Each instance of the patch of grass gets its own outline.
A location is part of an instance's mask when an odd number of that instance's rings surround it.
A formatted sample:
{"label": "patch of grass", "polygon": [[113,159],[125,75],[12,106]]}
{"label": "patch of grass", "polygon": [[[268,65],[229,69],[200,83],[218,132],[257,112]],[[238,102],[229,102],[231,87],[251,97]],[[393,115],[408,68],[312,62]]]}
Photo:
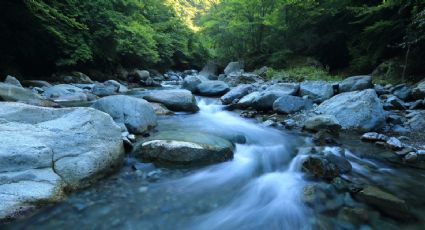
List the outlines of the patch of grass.
{"label": "patch of grass", "polygon": [[343,77],[338,75],[333,75],[324,69],[310,66],[305,66],[301,67],[295,67],[282,70],[277,70],[269,68],[266,74],[266,80],[276,79],[281,80],[294,81],[299,82],[307,80],[314,80],[335,81],[339,81],[343,80]]}

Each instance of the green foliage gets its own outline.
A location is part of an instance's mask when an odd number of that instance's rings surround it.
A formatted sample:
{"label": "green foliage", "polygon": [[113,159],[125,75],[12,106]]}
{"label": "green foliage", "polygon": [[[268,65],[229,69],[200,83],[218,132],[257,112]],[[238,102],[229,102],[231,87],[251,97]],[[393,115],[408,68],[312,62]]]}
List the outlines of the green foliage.
{"label": "green foliage", "polygon": [[310,66],[299,66],[297,67],[293,67],[283,70],[277,70],[270,67],[266,73],[265,78],[268,80],[272,79],[285,80],[300,82],[306,80],[314,80],[337,81],[341,81],[343,77],[336,75],[332,75],[327,71],[321,68]]}
{"label": "green foliage", "polygon": [[[30,53],[40,58],[40,62],[50,63],[51,68],[71,68],[76,66],[91,67],[102,69],[112,69],[120,65],[127,67],[159,68],[163,69],[171,67],[186,68],[193,62],[197,63],[206,61],[208,54],[201,43],[198,36],[191,30],[177,14],[173,7],[162,1],[152,0],[92,0],[88,1],[66,0],[25,0],[7,3],[6,8],[11,10],[9,17],[14,13],[22,12],[24,18],[28,18],[30,22],[23,25],[23,31],[17,31],[9,21],[1,20],[0,26],[6,33],[18,38],[29,36],[35,41],[27,41],[26,49],[22,53],[10,51],[15,62],[25,64],[29,60],[22,60],[22,56]],[[45,47],[36,46],[36,40],[43,40],[50,43]],[[50,54],[50,58],[42,58],[46,52]],[[32,31],[31,28],[38,28]],[[23,19],[13,19],[18,21]]]}

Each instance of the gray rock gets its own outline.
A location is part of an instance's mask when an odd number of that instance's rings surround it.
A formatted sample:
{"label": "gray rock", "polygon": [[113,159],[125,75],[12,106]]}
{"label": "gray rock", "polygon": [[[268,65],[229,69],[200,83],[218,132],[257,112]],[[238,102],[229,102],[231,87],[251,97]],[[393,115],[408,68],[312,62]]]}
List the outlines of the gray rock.
{"label": "gray rock", "polygon": [[150,78],[150,74],[149,71],[145,70],[133,70],[133,72],[129,74],[128,78],[129,77],[130,78],[129,80],[133,82],[137,82],[149,80],[147,79]]}
{"label": "gray rock", "polygon": [[118,93],[121,86],[118,82],[107,81],[101,84],[95,84],[91,92],[95,95],[101,97],[114,95]]}
{"label": "gray rock", "polygon": [[223,76],[219,77],[219,80],[221,80],[232,86],[236,86],[242,84],[250,84],[258,82],[262,81],[261,80],[261,79],[257,74],[253,73],[234,72],[228,75],[221,75]]}
{"label": "gray rock", "polygon": [[236,100],[238,100],[247,95],[252,91],[254,87],[251,85],[246,84],[242,84],[232,89],[224,95],[221,98],[222,103],[226,105],[229,104],[230,104]]}
{"label": "gray rock", "polygon": [[22,211],[36,204],[58,201],[62,197],[65,190],[75,189],[85,187],[115,169],[121,164],[124,153],[120,129],[113,121],[109,115],[90,108],[77,108],[57,109],[45,108],[16,103],[5,103],[0,104],[0,146],[0,192],[0,219],[7,217],[18,211]]}
{"label": "gray rock", "polygon": [[224,71],[224,74],[228,75],[232,73],[239,72],[243,72],[244,65],[242,64],[244,63],[238,62],[230,62],[226,67]]}
{"label": "gray rock", "polygon": [[398,139],[394,137],[392,137],[388,139],[386,143],[388,147],[394,150],[399,150],[403,148],[403,146],[402,142]]}
{"label": "gray rock", "polygon": [[5,80],[4,83],[14,85],[18,87],[22,87],[22,86],[19,80],[12,76],[8,75]]}
{"label": "gray rock", "polygon": [[152,102],[150,103],[153,108],[156,115],[170,115],[174,113],[168,109],[163,105],[159,103],[156,103]]}
{"label": "gray rock", "polygon": [[260,92],[255,91],[241,98],[237,103],[237,107],[242,108],[247,108],[253,105],[254,101],[260,96]]}
{"label": "gray rock", "polygon": [[93,82],[90,78],[90,77],[80,72],[73,72],[69,75],[62,75],[59,77],[60,81],[61,81],[68,84],[72,83],[87,84],[92,84]]}
{"label": "gray rock", "polygon": [[409,99],[412,90],[411,87],[405,84],[402,84],[398,85],[393,88],[392,87],[391,93],[397,97],[402,100],[406,100]]}
{"label": "gray rock", "polygon": [[410,128],[410,130],[414,131],[418,131],[423,132],[421,131],[425,130],[425,110],[419,110],[408,114],[407,117],[408,117],[408,121],[406,122],[406,126]]}
{"label": "gray rock", "polygon": [[389,110],[404,110],[406,109],[405,104],[406,103],[397,97],[395,96],[391,96],[387,98],[384,104],[384,109]]}
{"label": "gray rock", "polygon": [[57,85],[47,88],[43,94],[45,97],[56,102],[73,101],[87,101],[87,96],[83,89],[71,85],[65,84],[59,84],[61,85]]}
{"label": "gray rock", "polygon": [[38,100],[42,100],[43,98],[39,95],[34,93],[30,90],[10,84],[0,83],[0,98],[1,98],[6,101],[23,101]]}
{"label": "gray rock", "polygon": [[288,95],[284,95],[284,96],[278,98],[273,104],[273,111],[280,113],[288,114],[297,112],[302,110],[309,109],[313,108],[313,103],[311,100],[293,96]]}
{"label": "gray rock", "polygon": [[409,209],[405,201],[395,196],[376,187],[372,186],[367,186],[355,195],[355,198],[361,201],[373,206],[377,208],[382,212],[392,217],[400,219],[408,219],[411,215]]}
{"label": "gray rock", "polygon": [[330,84],[326,82],[322,81],[305,81],[307,82],[302,82],[300,86],[300,95],[303,96],[307,96],[314,101],[319,103],[324,101],[332,97],[334,94],[333,86]]}
{"label": "gray rock", "polygon": [[197,90],[198,94],[205,96],[221,96],[228,92],[230,89],[228,85],[225,82],[221,81],[204,81],[199,84],[198,83]]}
{"label": "gray rock", "polygon": [[306,120],[303,126],[303,129],[310,131],[317,132],[321,130],[327,130],[338,133],[340,131],[341,127],[341,126],[335,116],[331,115],[317,115]]}
{"label": "gray rock", "polygon": [[128,96],[120,95],[110,96],[102,98],[95,102],[92,107],[99,110],[109,114],[113,118],[115,122],[124,124],[130,132],[140,134],[144,133],[152,127],[156,126],[157,119],[154,111],[151,105],[145,100]]}
{"label": "gray rock", "polygon": [[361,138],[362,141],[377,142],[377,141],[386,142],[389,140],[389,137],[385,135],[374,132],[369,132],[364,134],[363,134]]}
{"label": "gray rock", "polygon": [[182,133],[177,131],[168,131],[166,132],[162,132],[152,137],[135,147],[134,153],[139,157],[145,160],[152,161],[156,163],[168,166],[181,166],[186,167],[202,165],[216,163],[226,161],[233,158],[233,153],[234,147],[230,142],[222,138],[209,134],[194,132],[186,132]]}
{"label": "gray rock", "polygon": [[286,95],[290,95],[294,96],[298,95],[298,93],[300,89],[300,84],[294,83],[280,83],[272,85],[268,87],[267,87],[265,91],[278,91]]}
{"label": "gray rock", "polygon": [[173,111],[192,112],[197,112],[199,109],[195,98],[190,91],[186,90],[176,89],[171,90],[161,90],[153,92],[142,97],[149,102],[154,102],[161,103],[169,109]]}
{"label": "gray rock", "polygon": [[365,76],[355,76],[347,78],[340,83],[339,84],[339,91],[340,93],[347,92],[363,90],[371,88],[373,88],[372,79],[372,77],[367,75],[363,75]]}
{"label": "gray rock", "polygon": [[186,89],[192,92],[192,93],[196,93],[198,88],[198,85],[202,83],[202,81],[200,77],[198,76],[189,76],[184,79],[182,87],[184,89]]}
{"label": "gray rock", "polygon": [[119,93],[127,93],[129,91],[127,87],[124,85],[114,80],[109,80],[104,82],[104,85],[108,86],[112,86],[119,89],[116,91]]}
{"label": "gray rock", "polygon": [[203,76],[208,79],[213,80],[217,80],[217,72],[218,68],[216,63],[209,61],[203,68],[199,74],[199,75]]}
{"label": "gray rock", "polygon": [[425,79],[423,80],[417,84],[415,86],[412,90],[411,94],[414,99],[425,99]]}
{"label": "gray rock", "polygon": [[314,155],[312,156],[308,156],[302,160],[301,165],[301,170],[306,173],[313,177],[328,180],[330,180],[340,175],[338,168],[334,164],[330,162],[323,156],[320,156]]}
{"label": "gray rock", "polygon": [[28,87],[32,87],[47,88],[52,86],[51,84],[46,81],[38,80],[25,80],[21,83],[25,86]]}
{"label": "gray rock", "polygon": [[369,89],[362,91],[358,91],[343,93],[335,96],[319,105],[316,112],[335,116],[339,123],[343,129],[352,129],[360,131],[368,131],[381,128],[386,123],[386,114],[380,101],[373,89]]}

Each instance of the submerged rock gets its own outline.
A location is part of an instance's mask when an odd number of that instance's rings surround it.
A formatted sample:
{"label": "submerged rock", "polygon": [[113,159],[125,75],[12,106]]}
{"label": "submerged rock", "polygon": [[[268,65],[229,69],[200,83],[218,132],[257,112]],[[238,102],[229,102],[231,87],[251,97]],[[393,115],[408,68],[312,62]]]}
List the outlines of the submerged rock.
{"label": "submerged rock", "polygon": [[335,96],[319,105],[316,112],[335,116],[343,129],[352,129],[360,131],[368,131],[381,128],[385,124],[386,118],[386,114],[380,101],[373,89],[369,89],[362,91],[358,91],[343,93]]}
{"label": "submerged rock", "polygon": [[110,96],[102,98],[95,102],[92,106],[94,108],[109,114],[114,120],[116,122],[120,124],[124,124],[130,132],[141,134],[145,132],[156,125],[157,119],[153,109],[151,105],[145,100],[128,96],[120,95]]}
{"label": "submerged rock", "polygon": [[210,134],[195,132],[188,132],[169,131],[165,132],[161,132],[158,134],[139,144],[135,149],[134,153],[142,159],[169,166],[187,167],[203,165],[226,161],[233,158],[233,147],[232,143],[222,138]]}
{"label": "submerged rock", "polygon": [[45,108],[16,103],[5,102],[0,105],[0,147],[0,219],[13,215],[16,211],[22,211],[39,203],[52,202],[61,199],[65,190],[80,188],[88,185],[120,165],[124,152],[120,128],[115,124],[110,116],[106,114],[91,108],[77,108],[57,109]]}
{"label": "submerged rock", "polygon": [[155,91],[142,97],[147,101],[152,102],[161,103],[169,109],[176,112],[195,112],[200,111],[195,98],[190,91],[186,90],[176,89],[171,90],[165,90]]}
{"label": "submerged rock", "polygon": [[355,194],[355,198],[361,201],[373,206],[377,208],[382,212],[392,217],[400,219],[408,219],[411,215],[409,211],[408,207],[405,201],[399,198],[376,187],[372,186],[367,186],[359,192]]}

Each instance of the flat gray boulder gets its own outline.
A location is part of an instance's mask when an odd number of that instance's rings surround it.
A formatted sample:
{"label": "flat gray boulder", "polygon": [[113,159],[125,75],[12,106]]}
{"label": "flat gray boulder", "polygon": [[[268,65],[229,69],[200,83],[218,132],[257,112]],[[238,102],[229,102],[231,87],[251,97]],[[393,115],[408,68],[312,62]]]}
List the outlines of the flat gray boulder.
{"label": "flat gray boulder", "polygon": [[302,110],[309,109],[313,108],[313,101],[299,97],[289,95],[285,95],[280,97],[273,103],[273,111],[280,113],[287,114],[294,113]]}
{"label": "flat gray boulder", "polygon": [[302,82],[300,85],[300,95],[303,96],[307,96],[314,101],[320,103],[332,97],[334,94],[333,86],[329,83],[322,81],[305,81],[307,82]]}
{"label": "flat gray boulder", "polygon": [[65,191],[84,187],[109,173],[121,164],[124,152],[120,128],[115,124],[109,115],[91,108],[77,108],[55,109],[38,107],[14,102],[5,102],[0,104],[0,164],[0,219],[11,217],[18,211],[22,211],[35,205],[58,201],[63,197]]}
{"label": "flat gray boulder", "polygon": [[110,96],[102,98],[96,101],[92,106],[94,108],[108,114],[113,118],[115,122],[120,124],[124,124],[130,132],[138,134],[142,134],[144,133],[157,124],[157,118],[153,108],[148,102],[142,99],[137,98],[128,96],[120,95]]}
{"label": "flat gray boulder", "polygon": [[46,98],[56,102],[60,102],[79,101],[86,101],[88,100],[87,95],[84,90],[78,87],[72,85],[64,84],[60,84],[48,88],[44,90],[43,96],[47,97]]}
{"label": "flat gray boulder", "polygon": [[228,85],[225,82],[216,80],[218,81],[204,81],[197,85],[197,92],[199,95],[208,96],[221,96],[228,92],[230,89]]}
{"label": "flat gray boulder", "polygon": [[317,109],[317,112],[324,114],[335,116],[343,129],[351,129],[361,131],[368,131],[381,128],[385,124],[386,118],[386,114],[380,101],[374,89],[368,89],[366,90],[343,93],[335,96],[319,105]]}
{"label": "flat gray boulder", "polygon": [[137,145],[134,152],[135,152],[136,156],[145,160],[152,161],[158,164],[169,166],[186,167],[203,165],[222,162],[232,159],[234,149],[233,144],[225,139],[209,134],[197,132],[166,131],[160,133]]}
{"label": "flat gray boulder", "polygon": [[175,89],[171,90],[161,90],[150,93],[142,97],[147,101],[152,102],[161,103],[169,109],[176,112],[195,112],[199,111],[199,107],[197,105],[196,99],[190,91],[181,89]]}
{"label": "flat gray boulder", "polygon": [[367,75],[362,75],[364,76],[354,76],[347,78],[341,82],[339,84],[339,91],[340,93],[347,92],[362,90],[368,89],[374,87],[372,83],[372,77]]}

